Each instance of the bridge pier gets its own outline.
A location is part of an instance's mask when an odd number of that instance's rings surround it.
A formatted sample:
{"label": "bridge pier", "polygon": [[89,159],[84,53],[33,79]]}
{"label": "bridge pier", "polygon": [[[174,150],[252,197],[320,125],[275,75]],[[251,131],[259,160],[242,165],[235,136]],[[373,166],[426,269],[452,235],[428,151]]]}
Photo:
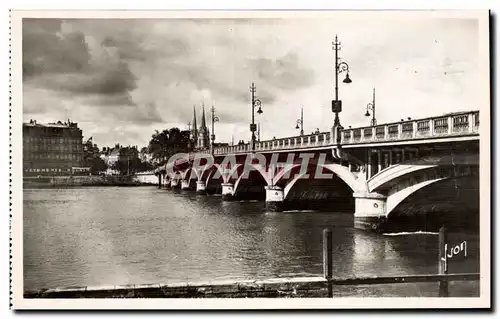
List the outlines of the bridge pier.
{"label": "bridge pier", "polygon": [[222,199],[227,201],[232,199],[234,195],[234,185],[230,183],[222,183]]}
{"label": "bridge pier", "polygon": [[171,188],[176,188],[178,185],[178,179],[172,179],[170,185]]}
{"label": "bridge pier", "polygon": [[267,186],[265,187],[266,193],[266,210],[274,212],[278,212],[283,210],[284,192],[282,188],[278,186]]}
{"label": "bridge pier", "polygon": [[206,186],[204,181],[200,180],[198,182],[197,180],[196,187],[196,192],[201,193],[206,193]]}
{"label": "bridge pier", "polygon": [[171,179],[166,178],[166,175],[164,178],[164,186],[162,187],[166,188],[170,188]]}
{"label": "bridge pier", "polygon": [[189,185],[189,180],[181,180],[181,190],[185,190],[189,189],[190,183]]}
{"label": "bridge pier", "polygon": [[354,228],[373,231],[376,232],[383,232],[386,225],[386,197],[380,194],[374,193],[354,193],[355,201]]}

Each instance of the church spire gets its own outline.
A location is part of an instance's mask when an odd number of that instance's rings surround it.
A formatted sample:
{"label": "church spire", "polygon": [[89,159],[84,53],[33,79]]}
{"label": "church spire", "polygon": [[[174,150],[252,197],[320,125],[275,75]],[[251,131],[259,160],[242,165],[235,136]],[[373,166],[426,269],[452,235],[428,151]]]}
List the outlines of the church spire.
{"label": "church spire", "polygon": [[210,134],[206,125],[206,119],[205,115],[204,102],[202,105],[202,116],[201,123],[200,127],[198,131],[198,147],[202,149],[209,147],[209,134]]}
{"label": "church spire", "polygon": [[197,131],[196,113],[196,108],[194,104],[193,109],[193,130],[196,131]]}
{"label": "church spire", "polygon": [[198,135],[197,125],[196,116],[196,108],[197,107],[193,106],[193,119],[191,133],[191,138],[194,142],[195,144],[197,143]]}
{"label": "church spire", "polygon": [[205,114],[204,103],[202,107],[203,110],[201,122],[201,128],[204,128],[205,130],[206,126]]}

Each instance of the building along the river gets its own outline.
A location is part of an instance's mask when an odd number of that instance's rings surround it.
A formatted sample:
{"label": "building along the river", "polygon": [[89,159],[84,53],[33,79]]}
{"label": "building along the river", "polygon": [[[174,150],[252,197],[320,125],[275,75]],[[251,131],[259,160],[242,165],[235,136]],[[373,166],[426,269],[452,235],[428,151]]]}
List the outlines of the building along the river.
{"label": "building along the river", "polygon": [[23,123],[23,171],[25,176],[52,175],[72,175],[74,171],[82,171],[83,157],[82,131],[77,124],[70,121],[64,123],[60,121],[56,123],[41,124],[31,119],[29,123]]}

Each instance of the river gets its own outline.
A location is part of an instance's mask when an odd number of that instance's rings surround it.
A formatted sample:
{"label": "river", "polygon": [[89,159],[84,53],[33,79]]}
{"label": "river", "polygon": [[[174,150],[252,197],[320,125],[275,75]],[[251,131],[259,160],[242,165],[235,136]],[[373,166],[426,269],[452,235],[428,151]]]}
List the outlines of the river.
{"label": "river", "polygon": [[[302,211],[266,212],[264,201],[223,202],[220,196],[205,196],[186,191],[158,189],[154,187],[89,187],[58,189],[24,189],[24,290],[59,287],[161,283],[225,279],[248,279],[299,276],[317,276],[322,274],[322,230],[327,227],[333,228],[334,245],[334,276],[339,277],[437,273],[437,236],[433,234],[375,234],[353,228],[353,213]],[[336,290],[336,296],[436,296],[438,283],[346,287]],[[450,242],[467,240],[467,257],[449,261],[450,272],[479,272],[479,248],[478,235],[468,232],[450,234]],[[450,282],[451,296],[479,296],[479,282]]]}

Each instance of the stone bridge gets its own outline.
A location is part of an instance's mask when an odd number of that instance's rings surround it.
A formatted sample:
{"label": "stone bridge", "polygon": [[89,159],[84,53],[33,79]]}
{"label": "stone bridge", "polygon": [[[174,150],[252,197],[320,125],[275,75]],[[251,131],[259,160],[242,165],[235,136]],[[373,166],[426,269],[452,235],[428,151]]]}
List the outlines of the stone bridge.
{"label": "stone bridge", "polygon": [[470,111],[429,118],[411,120],[359,128],[334,128],[327,132],[271,140],[199,151],[195,153],[180,155],[156,170],[161,185],[173,188],[189,189],[204,193],[220,193],[224,200],[252,198],[266,200],[267,210],[278,211],[293,207],[298,203],[312,201],[330,203],[331,211],[346,207],[354,212],[355,227],[379,231],[387,228],[393,218],[406,214],[400,210],[418,194],[425,199],[426,190],[430,191],[435,201],[448,200],[446,193],[462,189],[464,185],[474,185],[471,190],[478,200],[479,158],[479,111]]}

